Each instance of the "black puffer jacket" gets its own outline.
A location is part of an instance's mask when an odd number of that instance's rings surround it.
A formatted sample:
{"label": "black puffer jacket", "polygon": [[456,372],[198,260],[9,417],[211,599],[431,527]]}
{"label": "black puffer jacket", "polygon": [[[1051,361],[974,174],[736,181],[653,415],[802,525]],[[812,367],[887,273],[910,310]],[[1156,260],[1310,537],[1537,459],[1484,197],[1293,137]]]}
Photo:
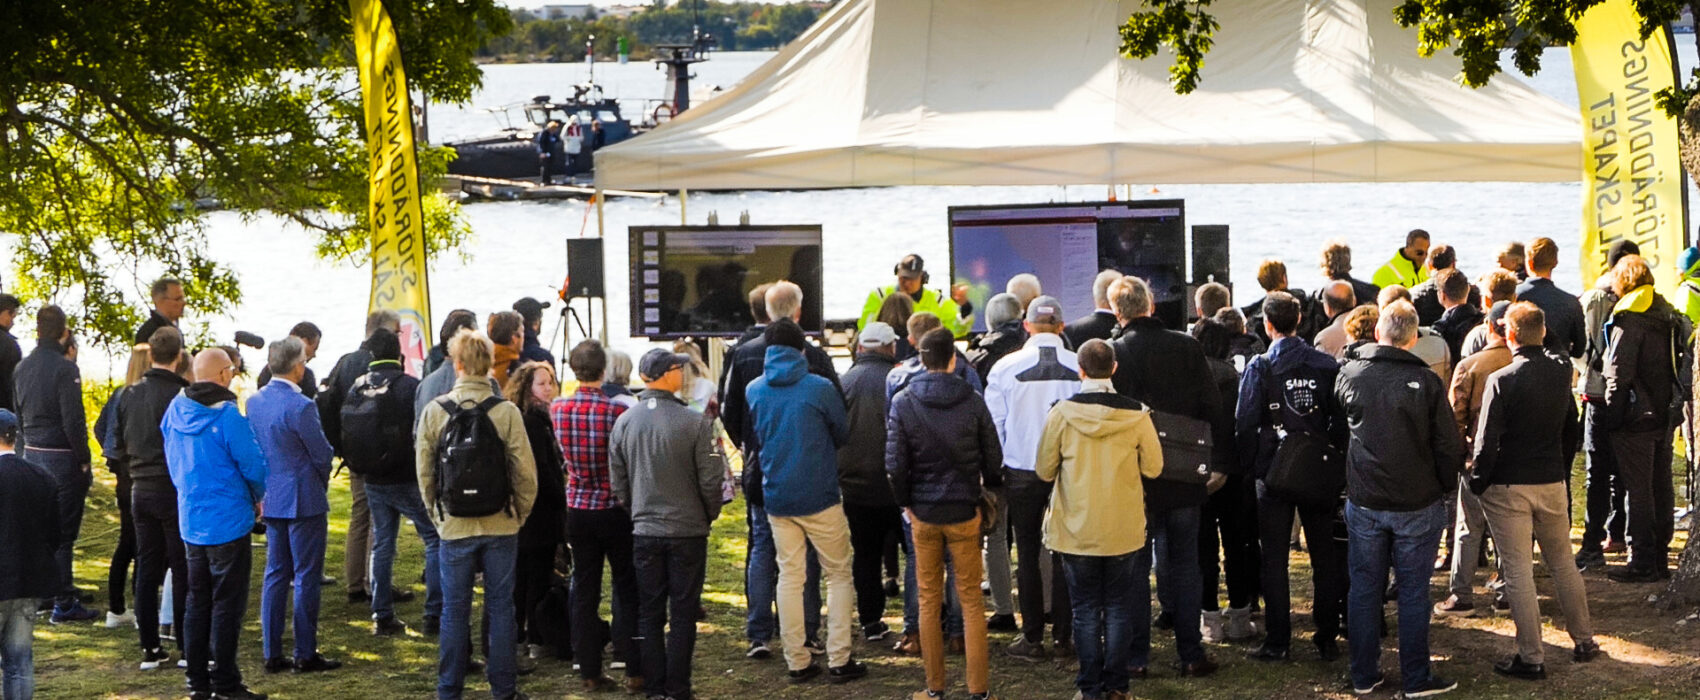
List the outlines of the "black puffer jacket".
{"label": "black puffer jacket", "polygon": [[1021,321],[1012,320],[998,326],[970,343],[966,355],[969,361],[981,378],[988,377],[992,368],[998,360],[1022,348],[1026,341],[1027,335]]}
{"label": "black puffer jacket", "polygon": [[1602,422],[1604,427],[1631,432],[1669,430],[1679,416],[1673,409],[1675,373],[1672,357],[1673,336],[1682,324],[1675,309],[1650,287],[1642,287],[1631,292],[1619,301],[1607,326],[1609,342],[1603,370],[1606,386],[1606,404]]}
{"label": "black puffer jacket", "polygon": [[870,507],[890,507],[896,505],[886,473],[883,446],[885,441],[888,406],[886,395],[886,376],[896,364],[895,357],[871,352],[862,352],[856,357],[853,365],[842,378],[849,425],[849,440],[837,452],[838,478],[842,496],[847,504]]}
{"label": "black puffer jacket", "polygon": [[[1142,317],[1123,325],[1121,334],[1113,344],[1118,365],[1111,379],[1117,393],[1137,400],[1155,410],[1202,420],[1214,426],[1220,426],[1221,397],[1201,346],[1195,339],[1184,333],[1168,329],[1156,317]],[[1162,510],[1202,505],[1207,495],[1205,485],[1149,478],[1144,485],[1148,508]]]}
{"label": "black puffer jacket", "polygon": [[1463,461],[1463,446],[1443,383],[1423,360],[1406,350],[1380,344],[1362,346],[1357,358],[1343,365],[1335,386],[1336,396],[1345,414],[1349,434],[1347,480],[1347,496],[1354,504],[1374,510],[1406,512],[1428,507],[1443,497],[1447,489],[1455,489]]}
{"label": "black puffer jacket", "polygon": [[965,381],[951,373],[928,372],[915,378],[893,401],[888,422],[885,459],[893,493],[899,506],[911,508],[921,521],[937,524],[961,523],[974,517],[982,488],[1001,488],[1002,450],[994,424],[982,397]]}

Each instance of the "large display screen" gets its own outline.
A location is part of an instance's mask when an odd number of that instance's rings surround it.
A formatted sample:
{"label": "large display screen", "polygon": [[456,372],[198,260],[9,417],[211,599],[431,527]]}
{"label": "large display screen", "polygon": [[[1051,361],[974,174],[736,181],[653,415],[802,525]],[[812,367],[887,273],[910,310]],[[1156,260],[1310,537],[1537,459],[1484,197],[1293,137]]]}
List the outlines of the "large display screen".
{"label": "large display screen", "polygon": [[752,226],[630,227],[629,247],[631,278],[631,335],[659,339],[687,337],[736,337],[755,322],[748,308],[748,294],[757,285],[784,279],[798,284],[805,293],[800,325],[808,333],[822,331],[822,227],[816,226]]}
{"label": "large display screen", "polygon": [[[1186,305],[1186,238],[1184,199],[1064,204],[961,206],[948,209],[953,283],[968,285],[968,295],[976,309],[983,309],[987,299],[1004,290],[1008,280],[1018,273],[1036,274],[1045,293],[1059,299],[1069,320],[1085,316],[1095,308],[1090,286],[1099,270],[1112,269],[1145,279],[1153,290],[1156,316],[1175,329],[1183,324]],[[985,331],[984,314],[977,314],[975,331]]]}

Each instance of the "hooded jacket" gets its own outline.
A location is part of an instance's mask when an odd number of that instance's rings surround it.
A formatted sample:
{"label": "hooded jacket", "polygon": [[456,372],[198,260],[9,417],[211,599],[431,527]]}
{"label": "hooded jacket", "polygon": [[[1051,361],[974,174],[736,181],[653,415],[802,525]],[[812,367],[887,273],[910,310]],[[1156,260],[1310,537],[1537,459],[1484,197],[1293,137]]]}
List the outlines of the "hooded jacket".
{"label": "hooded jacket", "polygon": [[1027,334],[1020,320],[1010,320],[969,342],[966,356],[972,367],[980,377],[989,378],[994,365],[1004,357],[1021,349],[1027,340]]}
{"label": "hooded jacket", "polygon": [[[742,485],[750,505],[763,507],[763,473],[758,446],[753,434],[754,424],[747,395],[749,384],[764,374],[767,345],[761,334],[757,333],[732,350],[725,372],[720,401],[722,423],[728,435],[739,445],[743,455]],[[804,352],[809,372],[829,380],[835,391],[841,394],[842,390],[837,372],[826,352],[817,346],[808,345]],[[749,335],[764,326],[758,326],[745,333]]]}
{"label": "hooded jacket", "polygon": [[886,470],[898,505],[911,509],[917,519],[930,524],[954,524],[974,519],[982,489],[1001,487],[1002,448],[985,403],[964,380],[950,373],[929,372],[912,380],[906,390],[892,400],[885,446]]}
{"label": "hooded jacket", "polygon": [[887,477],[884,448],[887,437],[887,419],[889,404],[885,390],[886,376],[896,364],[895,357],[865,350],[857,355],[853,365],[843,376],[843,393],[846,401],[849,439],[837,452],[838,480],[845,503],[868,507],[895,507],[896,503]]}
{"label": "hooded jacket", "polygon": [[47,471],[9,452],[0,455],[0,600],[50,597],[60,593],[55,576],[39,575],[55,569],[54,551],[61,540],[60,522],[56,481]]}
{"label": "hooded jacket", "polygon": [[695,411],[670,392],[648,389],[638,394],[638,403],[619,417],[615,423],[609,441],[609,466],[612,491],[630,513],[634,535],[642,537],[706,538],[722,507],[722,490],[726,468],[724,457],[715,446],[713,418]]}
{"label": "hooded jacket", "polygon": [[1403,349],[1379,344],[1360,347],[1357,358],[1344,364],[1334,388],[1350,433],[1348,452],[1347,495],[1352,504],[1375,510],[1401,512],[1418,510],[1436,503],[1448,490],[1456,488],[1464,450],[1442,382],[1423,360]]}
{"label": "hooded jacket", "polygon": [[[1117,393],[1132,398],[1151,409],[1193,418],[1217,425],[1220,406],[1213,379],[1201,346],[1189,335],[1166,328],[1161,321],[1153,317],[1135,318],[1123,326],[1122,335],[1113,343],[1118,366],[1112,378]],[[1147,506],[1156,510],[1162,510],[1202,505],[1207,496],[1205,485],[1154,479],[1146,484]]]}
{"label": "hooded jacket", "polygon": [[766,349],[763,375],[750,383],[747,389],[752,439],[761,453],[762,468],[761,490],[768,515],[786,517],[805,516],[819,512],[840,503],[836,464],[831,455],[848,440],[848,422],[842,395],[832,382],[810,373],[809,364],[802,352],[790,347],[772,346]]}
{"label": "hooded jacket", "polygon": [[1632,432],[1669,430],[1677,418],[1672,409],[1677,372],[1672,357],[1672,342],[1688,342],[1673,337],[1680,332],[1679,313],[1649,285],[1631,291],[1617,302],[1607,329],[1609,344],[1604,362],[1605,410],[1602,419],[1604,427]]}
{"label": "hooded jacket", "polygon": [[238,411],[236,396],[226,388],[210,382],[194,383],[171,401],[162,424],[166,459],[178,497],[179,524],[184,543],[208,547],[230,543],[250,533],[256,518],[255,505],[265,498],[268,464],[247,419]]}
{"label": "hooded jacket", "polygon": [[132,483],[132,489],[137,492],[174,493],[168,468],[161,424],[173,399],[190,386],[189,382],[170,370],[150,368],[137,384],[126,389],[118,407],[114,458],[124,463]]}
{"label": "hooded jacket", "polygon": [[1140,549],[1146,544],[1144,486],[1162,472],[1163,459],[1157,434],[1148,410],[1140,402],[1116,394],[1107,380],[1087,380],[1078,395],[1056,404],[1048,413],[1037,454],[1036,473],[1040,479],[1055,482],[1043,528],[1044,544],[1055,552],[1086,556],[1120,556]]}
{"label": "hooded jacket", "polygon": [[[1336,447],[1344,448],[1347,442],[1346,426],[1335,392],[1340,366],[1332,357],[1294,337],[1281,337],[1267,352],[1252,359],[1240,380],[1234,430],[1241,470],[1260,478],[1267,475],[1280,442],[1275,426],[1276,420],[1285,420],[1270,408],[1278,401],[1306,419],[1303,425],[1281,425],[1288,432],[1301,430],[1326,437]],[[1280,392],[1279,396],[1270,396],[1268,391],[1271,380]]]}
{"label": "hooded jacket", "polygon": [[1581,428],[1576,404],[1570,393],[1571,366],[1568,359],[1537,346],[1518,348],[1510,364],[1489,376],[1482,406],[1482,416],[1474,445],[1470,487],[1478,495],[1494,484],[1549,484],[1567,480],[1572,460],[1581,442]]}
{"label": "hooded jacket", "polygon": [[82,398],[80,374],[77,365],[65,356],[65,352],[58,341],[39,342],[36,349],[17,366],[14,380],[16,411],[20,424],[20,445],[24,447],[66,450],[72,453],[77,465],[86,465],[92,462],[88,441],[88,430]]}

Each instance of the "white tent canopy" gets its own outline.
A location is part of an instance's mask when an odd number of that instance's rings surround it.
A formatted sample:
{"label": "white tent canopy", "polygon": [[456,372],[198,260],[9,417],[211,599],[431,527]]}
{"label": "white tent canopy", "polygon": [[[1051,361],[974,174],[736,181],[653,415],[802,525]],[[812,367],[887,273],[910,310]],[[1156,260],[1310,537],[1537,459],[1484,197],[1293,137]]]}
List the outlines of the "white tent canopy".
{"label": "white tent canopy", "polygon": [[1138,61],[1119,58],[1119,27],[1139,0],[843,0],[805,33],[734,88],[651,132],[597,153],[596,180],[601,187],[635,189],[774,189],[917,185],[982,185],[1434,181],[1574,181],[1580,176],[1581,130],[1577,113],[1504,74],[1477,91],[1456,84],[1459,62],[1447,53],[1428,60],[1417,55],[1415,31],[1398,27],[1391,15],[1397,0],[1223,0],[1211,6],[1221,24],[1196,93],[1175,96],[1168,82],[1169,55]]}

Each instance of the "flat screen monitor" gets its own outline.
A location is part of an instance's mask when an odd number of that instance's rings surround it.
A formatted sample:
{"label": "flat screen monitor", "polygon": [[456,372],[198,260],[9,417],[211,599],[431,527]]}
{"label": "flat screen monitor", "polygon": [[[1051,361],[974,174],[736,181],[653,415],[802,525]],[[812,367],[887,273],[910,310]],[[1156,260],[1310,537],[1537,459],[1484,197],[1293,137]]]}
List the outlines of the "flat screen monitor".
{"label": "flat screen monitor", "polygon": [[[1156,315],[1172,328],[1180,328],[1185,316],[1187,245],[1183,199],[1089,203],[959,206],[948,209],[953,283],[969,285],[968,297],[977,309],[984,309],[986,300],[1005,289],[1006,282],[1017,273],[1036,274],[1045,293],[1058,299],[1070,320],[1088,315],[1095,307],[1090,287],[1099,270],[1113,269],[1143,278],[1152,287]],[[975,331],[986,331],[984,313],[977,313]]]}
{"label": "flat screen monitor", "polygon": [[822,228],[818,225],[793,226],[634,226],[629,228],[631,335],[656,339],[736,337],[753,324],[747,294],[758,284],[784,279],[799,284],[805,297],[800,324],[805,332],[816,334],[822,332]]}

